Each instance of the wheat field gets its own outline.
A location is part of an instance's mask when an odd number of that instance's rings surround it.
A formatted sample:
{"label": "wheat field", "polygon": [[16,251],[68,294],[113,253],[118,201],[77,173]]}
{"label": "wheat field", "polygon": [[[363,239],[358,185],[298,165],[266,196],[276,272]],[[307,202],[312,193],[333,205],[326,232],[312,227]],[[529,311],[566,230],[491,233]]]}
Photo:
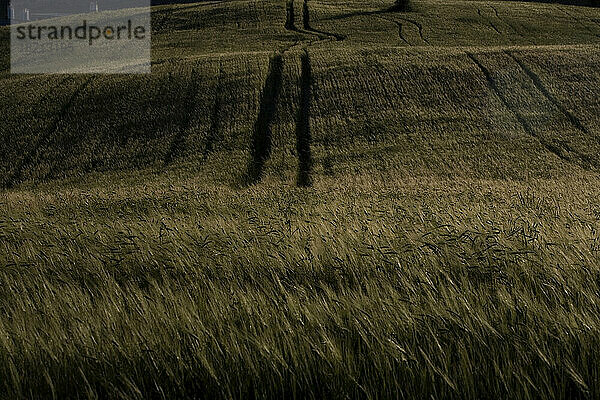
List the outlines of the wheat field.
{"label": "wheat field", "polygon": [[[153,58],[151,75],[12,75],[9,71],[8,29],[0,31],[0,398],[176,399],[253,398],[563,399],[600,398],[600,102],[600,11],[594,8],[560,4],[509,1],[415,0],[408,11],[391,11],[384,0],[230,1],[153,6]],[[296,19],[285,24],[291,6]]]}

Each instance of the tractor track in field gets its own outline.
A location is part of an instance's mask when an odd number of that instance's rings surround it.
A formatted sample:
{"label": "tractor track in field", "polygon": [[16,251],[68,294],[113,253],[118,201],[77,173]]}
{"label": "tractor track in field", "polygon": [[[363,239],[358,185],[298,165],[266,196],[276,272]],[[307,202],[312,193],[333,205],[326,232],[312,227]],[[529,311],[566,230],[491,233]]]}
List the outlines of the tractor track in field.
{"label": "tractor track in field", "polygon": [[[10,188],[22,182],[24,169],[32,164],[42,151],[47,146],[51,143],[53,137],[58,131],[61,122],[66,116],[80,94],[87,88],[94,78],[93,76],[88,78],[76,88],[66,102],[64,102],[50,126],[46,131],[46,133],[41,135],[34,145],[31,151],[27,152],[21,161],[17,166],[14,173],[6,180],[5,186]],[[61,83],[66,81],[71,78],[64,78]]]}
{"label": "tractor track in field", "polygon": [[404,37],[403,32],[403,25],[401,22],[391,19],[379,15],[375,15],[379,18],[392,23],[398,28],[398,34],[400,39],[409,46],[412,46],[412,43],[411,43]]}
{"label": "tractor track in field", "polygon": [[309,33],[317,36],[321,39],[333,39],[336,41],[342,41],[346,39],[345,35],[324,31],[312,27],[311,23],[309,3],[309,0],[303,0],[303,15],[302,13],[303,21],[303,27],[305,31]]}
{"label": "tractor track in field", "polygon": [[[504,53],[516,62],[523,71],[532,81],[539,92],[563,114],[575,128],[588,137],[594,137],[593,133],[571,112],[553,95],[549,91],[545,86],[539,76],[512,52],[504,49]],[[599,168],[600,166],[596,160],[586,155],[576,151],[569,146],[565,145],[566,150],[575,154],[582,160],[588,169],[591,167]]]}
{"label": "tractor track in field", "polygon": [[288,0],[286,4],[286,21],[284,25],[285,29],[289,31],[306,35],[316,36],[317,40],[298,40],[283,51],[284,53],[290,50],[297,45],[311,46],[315,43],[328,40],[342,41],[346,39],[345,35],[338,34],[319,30],[312,27],[311,25],[310,10],[308,4],[308,0],[303,0],[303,4],[302,21],[303,29],[297,28],[295,24],[295,17],[294,0]]}
{"label": "tractor track in field", "polygon": [[375,16],[379,18],[393,23],[398,26],[398,33],[401,40],[410,46],[414,45],[404,37],[403,30],[403,24],[392,17],[384,17],[383,15],[395,16],[400,20],[412,25],[416,27],[421,40],[428,45],[432,45],[431,44],[424,34],[424,28],[422,24],[412,19],[404,17],[397,16],[398,12],[390,9],[384,9],[386,10],[367,11],[357,12],[324,18],[330,20],[336,20],[355,17],[366,16]]}
{"label": "tractor track in field", "polygon": [[502,35],[504,34],[494,25],[494,24],[490,19],[483,15],[483,14],[480,8],[477,8],[477,12],[480,18],[484,20],[497,34]]}
{"label": "tractor track in field", "polygon": [[497,18],[501,20],[503,18],[501,18],[497,9],[497,8],[492,5],[490,5],[490,8],[493,10],[496,17]]}
{"label": "tractor track in field", "polygon": [[580,163],[576,163],[572,158],[564,154],[564,150],[579,155],[567,146],[560,147],[554,144],[549,142],[535,132],[533,128],[524,116],[520,113],[518,109],[513,106],[505,95],[504,95],[492,76],[491,72],[481,63],[473,53],[466,52],[466,54],[480,70],[485,77],[489,86],[498,97],[506,108],[510,110],[527,134],[537,139],[544,148],[564,161],[580,165]]}
{"label": "tractor track in field", "polygon": [[417,27],[419,35],[422,41],[428,45],[432,45],[431,44],[424,34],[424,29],[422,24],[414,20],[404,17],[396,17],[401,20],[409,23]]}
{"label": "tractor track in field", "polygon": [[588,135],[592,135],[590,131],[569,111],[562,104],[559,100],[550,93],[544,85],[539,76],[534,72],[524,63],[514,55],[514,53],[508,50],[504,50],[504,53],[511,57],[529,77],[533,82],[538,90],[552,103],[564,114],[577,129]]}
{"label": "tractor track in field", "polygon": [[489,5],[489,6],[493,11],[496,18],[500,21],[506,25],[518,36],[526,41],[531,44],[534,44],[534,42],[530,40],[530,39],[526,37],[511,23],[501,16],[498,10],[495,6],[491,5]]}
{"label": "tractor track in field", "polygon": [[412,46],[412,45],[403,35],[403,24],[397,21],[394,21],[394,22],[398,27],[398,34],[400,39],[404,42],[410,46]]}

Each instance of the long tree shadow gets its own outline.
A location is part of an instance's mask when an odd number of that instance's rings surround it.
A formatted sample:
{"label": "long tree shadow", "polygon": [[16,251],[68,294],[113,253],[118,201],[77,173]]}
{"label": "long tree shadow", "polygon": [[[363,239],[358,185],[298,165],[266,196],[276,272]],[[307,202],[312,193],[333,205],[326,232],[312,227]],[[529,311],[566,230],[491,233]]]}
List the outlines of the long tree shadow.
{"label": "long tree shadow", "polygon": [[310,57],[306,48],[301,57],[301,77],[300,100],[300,106],[298,113],[296,127],[297,152],[299,157],[297,184],[302,187],[310,186],[312,182],[311,180],[312,158],[310,145],[311,143],[310,120],[310,109],[312,93],[312,73]]}
{"label": "long tree shadow", "polygon": [[199,86],[199,78],[195,68],[193,68],[191,72],[190,79],[185,96],[184,107],[181,107],[181,111],[178,117],[180,122],[177,132],[163,160],[165,165],[169,165],[184,152],[185,139],[192,122],[196,104],[196,99]]}
{"label": "long tree shadow", "polygon": [[295,20],[294,0],[287,0],[286,5],[286,18],[285,27],[287,30],[296,31]]}
{"label": "long tree shadow", "polygon": [[277,103],[281,89],[284,63],[282,54],[278,53],[273,56],[270,61],[268,74],[262,92],[259,113],[253,129],[252,146],[252,158],[248,166],[244,181],[246,185],[258,183],[262,177],[263,173],[264,165],[270,156],[272,148],[272,136],[271,125],[274,119],[276,113]]}
{"label": "long tree shadow", "polygon": [[203,160],[206,160],[209,154],[213,151],[216,144],[220,138],[220,115],[223,102],[222,97],[223,84],[222,83],[224,72],[223,62],[221,59],[219,67],[219,74],[216,87],[216,92],[215,101],[212,108],[210,121],[211,122],[203,154]]}

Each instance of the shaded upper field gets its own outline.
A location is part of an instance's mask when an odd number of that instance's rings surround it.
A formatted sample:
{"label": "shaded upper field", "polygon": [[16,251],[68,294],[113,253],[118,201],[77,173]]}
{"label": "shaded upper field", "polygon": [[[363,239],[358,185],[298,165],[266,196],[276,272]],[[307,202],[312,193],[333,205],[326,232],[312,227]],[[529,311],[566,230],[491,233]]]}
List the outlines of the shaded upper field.
{"label": "shaded upper field", "polygon": [[[454,1],[416,1],[410,13],[389,12],[387,1],[309,1],[310,25],[303,26],[303,3],[295,1],[295,29],[285,29],[286,4],[282,1],[217,1],[156,7],[153,11],[153,74],[146,76],[59,76],[1,75],[0,184],[4,187],[95,172],[149,168],[163,169],[184,162],[189,167],[210,171],[210,175],[233,184],[243,183],[253,164],[261,164],[256,178],[279,176],[288,180],[299,167],[301,153],[310,157],[310,173],[334,175],[357,171],[377,171],[405,175],[461,176],[523,179],[530,176],[551,177],[599,168],[599,111],[600,11],[592,8],[534,3]],[[310,128],[308,141],[298,141],[299,121]],[[6,33],[4,29],[2,63],[8,64]]]}
{"label": "shaded upper field", "polygon": [[[502,1],[492,2],[468,1],[414,1],[411,12],[401,13],[388,11],[392,1],[384,0],[357,1],[323,0],[309,0],[311,24],[315,31],[343,36],[344,42],[323,44],[328,47],[385,46],[446,46],[533,45],[598,43],[600,36],[600,12],[593,8],[551,4]],[[315,39],[285,29],[285,1],[210,1],[196,5],[184,5],[157,7],[153,15],[155,39],[155,58],[189,57],[199,54],[241,51],[262,51],[285,47],[299,39]],[[303,1],[295,0],[296,28],[302,28]]]}

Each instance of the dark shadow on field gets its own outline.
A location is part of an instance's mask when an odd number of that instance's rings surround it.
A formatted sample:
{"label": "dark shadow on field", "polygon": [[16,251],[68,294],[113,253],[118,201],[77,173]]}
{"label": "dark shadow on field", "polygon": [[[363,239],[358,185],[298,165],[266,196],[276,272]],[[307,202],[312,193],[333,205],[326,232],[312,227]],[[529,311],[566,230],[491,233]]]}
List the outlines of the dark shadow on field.
{"label": "dark shadow on field", "polygon": [[174,160],[180,156],[183,151],[185,139],[187,133],[190,127],[192,122],[196,104],[196,100],[199,84],[198,74],[195,68],[192,69],[190,81],[185,96],[185,107],[181,107],[181,111],[178,117],[179,117],[180,122],[177,133],[172,141],[168,151],[164,158],[164,164],[167,165],[171,164]]}
{"label": "dark shadow on field", "polygon": [[219,139],[220,133],[220,116],[223,102],[222,97],[222,81],[224,74],[224,69],[222,59],[219,66],[219,74],[217,82],[215,100],[211,112],[210,127],[203,155],[203,160],[206,160],[209,154],[213,151],[216,144]]}
{"label": "dark shadow on field", "polygon": [[308,0],[304,0],[303,3],[303,25],[304,29],[310,30],[311,29],[310,24],[310,11],[308,5]]}
{"label": "dark shadow on field", "polygon": [[312,160],[310,144],[311,144],[310,121],[310,110],[312,86],[312,74],[310,57],[306,49],[301,57],[301,70],[300,107],[298,112],[296,128],[297,149],[299,161],[298,168],[298,177],[297,182],[298,186],[304,187],[312,185],[311,178]]}
{"label": "dark shadow on field", "polygon": [[292,0],[287,0],[286,5],[286,18],[285,27],[287,30],[291,30],[295,31],[296,29],[295,24],[295,20],[294,1]]}
{"label": "dark shadow on field", "polygon": [[278,98],[281,91],[283,71],[283,58],[282,54],[276,54],[271,58],[269,66],[269,71],[263,88],[258,116],[254,126],[252,141],[252,158],[248,166],[246,175],[243,182],[248,185],[258,183],[262,177],[265,162],[270,156],[272,148],[272,136],[271,125],[275,116]]}

